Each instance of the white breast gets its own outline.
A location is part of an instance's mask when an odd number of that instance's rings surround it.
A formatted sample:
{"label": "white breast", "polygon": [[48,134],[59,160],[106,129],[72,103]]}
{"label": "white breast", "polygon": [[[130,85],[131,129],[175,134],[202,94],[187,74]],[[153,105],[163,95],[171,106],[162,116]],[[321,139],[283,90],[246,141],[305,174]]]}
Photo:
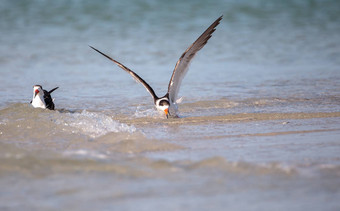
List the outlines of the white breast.
{"label": "white breast", "polygon": [[46,106],[46,105],[44,101],[42,96],[38,95],[34,98],[33,98],[32,102],[32,106],[35,108],[44,108],[45,110]]}

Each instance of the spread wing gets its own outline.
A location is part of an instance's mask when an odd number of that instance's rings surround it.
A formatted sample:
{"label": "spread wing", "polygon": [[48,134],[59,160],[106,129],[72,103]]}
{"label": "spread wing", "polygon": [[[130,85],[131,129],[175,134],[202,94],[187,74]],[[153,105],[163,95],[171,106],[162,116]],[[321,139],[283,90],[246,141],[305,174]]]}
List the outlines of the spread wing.
{"label": "spread wing", "polygon": [[153,98],[155,102],[158,98],[155,93],[153,89],[139,76],[134,72],[119,62],[113,59],[100,51],[95,48],[91,46],[90,47],[107,58],[115,63],[121,68],[128,73],[137,81],[141,83],[151,95]]}
{"label": "spread wing", "polygon": [[190,62],[199,50],[203,48],[212,35],[212,34],[215,30],[215,28],[220,22],[223,16],[221,16],[204,31],[202,35],[184,52],[177,62],[170,80],[168,88],[168,92],[169,98],[172,103],[176,102],[181,83],[186,73],[187,73]]}

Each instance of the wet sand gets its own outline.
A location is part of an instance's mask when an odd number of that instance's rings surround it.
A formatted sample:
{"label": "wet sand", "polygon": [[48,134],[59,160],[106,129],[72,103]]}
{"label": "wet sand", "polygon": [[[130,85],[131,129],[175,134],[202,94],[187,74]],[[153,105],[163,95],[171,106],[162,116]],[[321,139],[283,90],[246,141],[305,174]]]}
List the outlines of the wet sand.
{"label": "wet sand", "polygon": [[212,122],[219,123],[225,123],[242,122],[255,121],[278,120],[285,120],[289,121],[291,119],[302,119],[323,118],[336,117],[340,117],[340,112],[308,113],[304,113],[298,112],[300,113],[251,113],[233,114],[229,114],[221,116],[195,116],[191,117],[171,118],[165,120],[160,118],[137,118],[132,120],[130,119],[118,119],[122,122],[129,124],[136,124],[140,125],[157,123],[170,124],[197,124],[214,123]]}

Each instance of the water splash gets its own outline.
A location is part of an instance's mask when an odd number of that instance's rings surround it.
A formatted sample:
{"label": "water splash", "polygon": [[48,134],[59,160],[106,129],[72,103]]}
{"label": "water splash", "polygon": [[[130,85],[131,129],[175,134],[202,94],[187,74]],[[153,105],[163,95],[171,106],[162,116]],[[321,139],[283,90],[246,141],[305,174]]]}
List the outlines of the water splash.
{"label": "water splash", "polygon": [[81,133],[91,137],[92,138],[96,138],[104,135],[111,132],[115,133],[122,132],[132,133],[136,132],[136,128],[134,126],[130,126],[126,124],[121,123],[112,119],[111,117],[104,114],[86,111],[85,109],[80,113],[67,113],[62,115],[61,118],[55,119],[55,123],[60,125],[67,126],[64,130],[69,130],[73,133]]}
{"label": "water splash", "polygon": [[[162,117],[161,113],[155,109],[153,108],[147,109],[146,110],[144,106],[138,106],[136,109],[135,114],[133,116],[134,118],[151,117],[158,117],[156,118]],[[163,114],[164,118],[166,117]]]}

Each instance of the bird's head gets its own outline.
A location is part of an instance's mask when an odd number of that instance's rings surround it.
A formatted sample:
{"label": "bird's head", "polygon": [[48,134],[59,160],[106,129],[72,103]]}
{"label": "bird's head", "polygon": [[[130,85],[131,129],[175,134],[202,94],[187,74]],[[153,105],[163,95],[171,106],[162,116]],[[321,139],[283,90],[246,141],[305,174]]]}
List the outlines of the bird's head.
{"label": "bird's head", "polygon": [[158,110],[160,110],[164,112],[167,118],[168,118],[169,114],[170,115],[169,111],[169,107],[170,105],[168,100],[167,99],[164,99],[160,100],[157,106],[156,106]]}
{"label": "bird's head", "polygon": [[33,88],[33,97],[34,95],[33,99],[34,98],[38,95],[43,94],[43,90],[41,86],[39,85],[34,85]]}

